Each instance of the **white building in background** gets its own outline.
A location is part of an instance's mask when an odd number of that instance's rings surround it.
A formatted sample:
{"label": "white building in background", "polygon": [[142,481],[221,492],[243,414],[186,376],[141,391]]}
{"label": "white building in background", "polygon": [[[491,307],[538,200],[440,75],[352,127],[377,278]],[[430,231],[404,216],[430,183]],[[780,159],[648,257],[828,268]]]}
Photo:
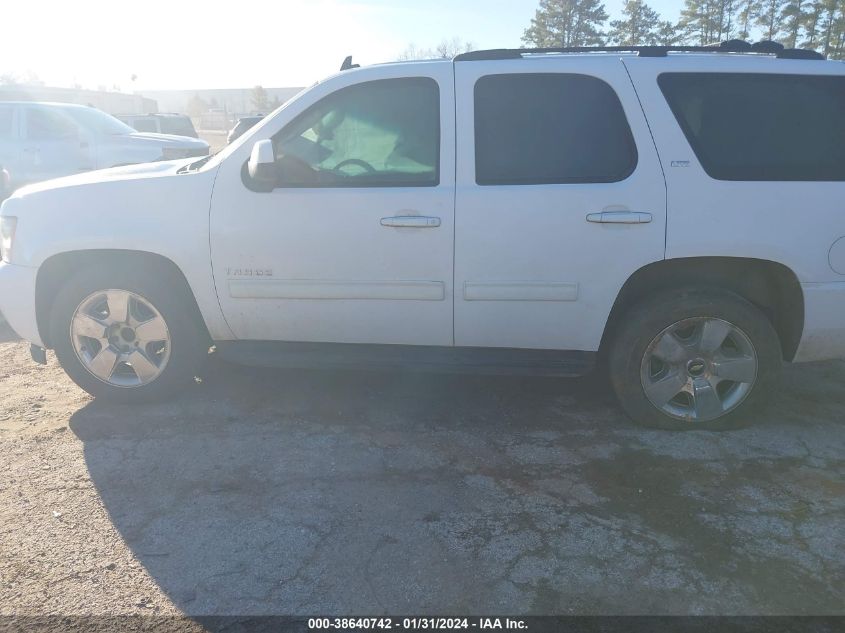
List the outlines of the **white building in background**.
{"label": "white building in background", "polygon": [[90,105],[111,114],[139,114],[159,111],[156,100],[136,94],[69,88],[52,87],[39,85],[12,84],[0,86],[0,101],[30,101],[72,103],[83,105]]}

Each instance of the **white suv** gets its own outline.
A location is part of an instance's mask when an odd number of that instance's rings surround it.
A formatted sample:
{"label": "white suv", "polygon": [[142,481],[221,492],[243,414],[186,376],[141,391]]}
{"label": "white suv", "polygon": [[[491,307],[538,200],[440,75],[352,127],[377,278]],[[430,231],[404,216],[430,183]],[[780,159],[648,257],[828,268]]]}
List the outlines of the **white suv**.
{"label": "white suv", "polygon": [[159,399],[191,379],[211,344],[225,357],[260,364],[402,367],[560,375],[581,375],[603,360],[623,408],[638,422],[668,428],[729,428],[749,423],[783,363],[845,357],[845,65],[792,51],[737,52],[742,48],[682,50],[648,47],[622,52],[482,50],[447,61],[397,63],[346,70],[301,93],[216,156],[100,171],[24,188],[3,203],[0,307],[15,330],[32,344],[37,361],[51,347],[72,379],[93,395],[128,402]]}

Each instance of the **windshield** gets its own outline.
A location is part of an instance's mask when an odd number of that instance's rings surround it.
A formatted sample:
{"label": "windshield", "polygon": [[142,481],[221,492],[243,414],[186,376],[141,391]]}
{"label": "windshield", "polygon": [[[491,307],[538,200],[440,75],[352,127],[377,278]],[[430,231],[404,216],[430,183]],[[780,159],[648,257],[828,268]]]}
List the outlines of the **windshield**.
{"label": "windshield", "polygon": [[134,129],[112,116],[93,107],[88,107],[84,108],[67,108],[63,111],[84,128],[100,135],[121,135],[135,133]]}

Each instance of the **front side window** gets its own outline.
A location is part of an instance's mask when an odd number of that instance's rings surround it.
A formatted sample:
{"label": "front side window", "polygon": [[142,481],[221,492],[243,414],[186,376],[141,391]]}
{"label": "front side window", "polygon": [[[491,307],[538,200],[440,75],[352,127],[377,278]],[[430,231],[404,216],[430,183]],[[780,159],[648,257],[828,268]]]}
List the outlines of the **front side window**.
{"label": "front side window", "polygon": [[845,175],[845,77],[739,73],[666,73],[659,76],[658,83],[687,139],[706,173],[714,179],[733,181],[844,181]]}
{"label": "front side window", "polygon": [[628,178],[637,164],[637,152],[630,128],[618,97],[610,86],[598,78],[577,74],[553,73],[488,75],[479,79],[474,90],[476,183],[480,185],[517,185],[615,182]]}
{"label": "front side window", "polygon": [[428,77],[371,81],[344,88],[318,102],[282,130],[273,139],[280,187],[314,187],[433,186],[438,185],[439,145],[440,133],[439,90],[436,82]]}

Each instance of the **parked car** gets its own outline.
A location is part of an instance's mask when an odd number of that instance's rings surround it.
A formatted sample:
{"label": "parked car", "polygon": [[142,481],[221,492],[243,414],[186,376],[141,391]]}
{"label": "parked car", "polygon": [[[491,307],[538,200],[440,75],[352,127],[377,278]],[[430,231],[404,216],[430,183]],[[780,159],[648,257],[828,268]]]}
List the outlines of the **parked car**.
{"label": "parked car", "polygon": [[139,132],[149,132],[185,136],[198,139],[198,135],[190,118],[186,115],[174,113],[152,113],[148,114],[140,114],[117,115],[120,120]]}
{"label": "parked car", "polygon": [[0,164],[0,201],[1,201],[8,197],[11,193],[11,178],[9,172]]}
{"label": "parked car", "polygon": [[444,61],[398,63],[347,70],[313,86],[214,157],[130,167],[81,175],[20,189],[1,206],[0,309],[42,362],[49,347],[73,380],[94,396],[125,402],[157,401],[193,379],[212,342],[224,358],[262,364],[363,366],[573,375],[586,373],[602,358],[622,407],[639,423],[673,429],[726,429],[750,423],[754,409],[766,403],[783,361],[800,362],[845,357],[845,66],[802,51],[758,50],[747,54],[732,47],[679,52],[661,46],[590,52],[475,51]]}
{"label": "parked car", "polygon": [[181,136],[137,132],[114,117],[93,107],[69,104],[25,102],[0,102],[0,161],[11,171],[13,187],[100,168],[162,160],[202,156],[209,154],[209,145],[204,141]]}
{"label": "parked car", "polygon": [[227,143],[231,143],[238,138],[264,118],[264,115],[256,115],[239,118],[236,124],[229,133],[227,137]]}

